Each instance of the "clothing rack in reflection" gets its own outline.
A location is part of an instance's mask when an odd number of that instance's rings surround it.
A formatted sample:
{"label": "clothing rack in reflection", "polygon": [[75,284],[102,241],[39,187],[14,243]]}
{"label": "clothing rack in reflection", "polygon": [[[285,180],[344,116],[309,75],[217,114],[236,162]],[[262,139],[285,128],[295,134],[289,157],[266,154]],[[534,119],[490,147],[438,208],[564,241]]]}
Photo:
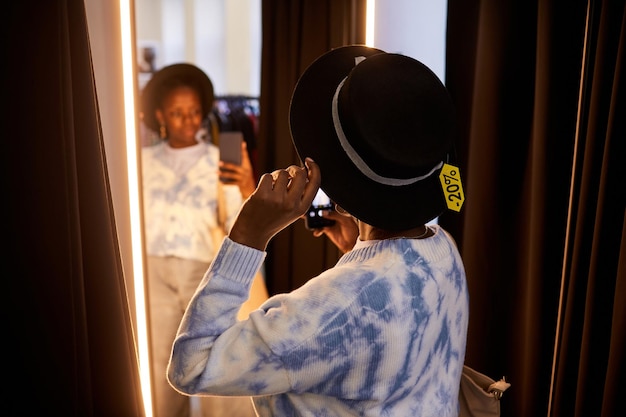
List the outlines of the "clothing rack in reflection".
{"label": "clothing rack in reflection", "polygon": [[258,120],[260,113],[258,97],[254,97],[241,95],[228,95],[224,96],[216,96],[213,110],[210,115],[209,123],[216,123],[220,131],[241,131],[249,149],[256,149],[258,129]]}
{"label": "clothing rack in reflection", "polygon": [[258,126],[260,111],[258,97],[242,95],[226,95],[215,97],[213,110],[210,114],[206,122],[208,132],[211,132],[211,138],[214,143],[219,144],[219,132],[234,131],[242,132],[244,141],[246,142],[248,152],[255,176],[257,179],[257,144]]}

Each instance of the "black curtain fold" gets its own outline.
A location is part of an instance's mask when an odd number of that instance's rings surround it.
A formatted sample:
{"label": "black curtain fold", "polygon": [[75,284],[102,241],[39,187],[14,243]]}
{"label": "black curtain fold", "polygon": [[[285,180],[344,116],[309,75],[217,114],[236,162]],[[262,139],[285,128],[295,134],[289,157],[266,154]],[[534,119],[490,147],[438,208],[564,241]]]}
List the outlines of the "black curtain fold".
{"label": "black curtain fold", "polygon": [[[259,131],[259,145],[258,153],[260,173],[268,172],[300,162],[291,141],[288,122],[289,106],[292,92],[300,75],[318,56],[333,48],[350,44],[365,43],[365,12],[366,2],[362,0],[304,0],[292,1],[264,0],[262,4],[262,64]],[[271,294],[289,291],[300,286],[307,280],[336,263],[341,253],[326,239],[316,239],[304,226],[304,221],[298,221],[274,238],[268,248],[266,267],[268,290]]]}
{"label": "black curtain fold", "polygon": [[95,90],[84,4],[82,0],[66,0],[51,2],[10,2],[6,6],[8,58],[5,62],[4,88],[5,134],[3,173],[4,190],[8,191],[6,212],[10,242],[5,253],[9,304],[6,318],[9,323],[8,367],[11,371],[2,411],[10,415],[117,416],[140,416],[144,414],[130,313],[117,239]]}
{"label": "black curtain fold", "polygon": [[446,81],[459,110],[462,171],[466,173],[466,209],[460,218],[443,217],[440,222],[460,238],[470,286],[470,325],[466,363],[496,378],[506,374],[513,387],[502,397],[503,416],[620,416],[614,381],[623,369],[623,355],[616,352],[624,345],[623,290],[623,269],[621,275],[617,266],[623,263],[624,189],[618,182],[624,175],[625,145],[623,96],[621,76],[624,42],[624,3],[612,1],[543,1],[532,2],[496,1],[449,1]]}
{"label": "black curtain fold", "polygon": [[626,174],[624,159],[626,155],[626,132],[624,116],[626,112],[623,74],[626,24],[624,3],[593,1],[589,3],[579,115],[579,127],[576,137],[576,156],[573,175],[573,197],[564,265],[562,311],[559,317],[560,331],[557,335],[551,416],[585,416],[590,415],[609,416],[626,414],[626,407],[620,400],[618,376],[625,371],[623,353],[626,328],[624,324],[624,307],[626,296],[623,288],[626,277],[620,267],[626,260],[624,221],[626,202],[626,188],[621,180]]}

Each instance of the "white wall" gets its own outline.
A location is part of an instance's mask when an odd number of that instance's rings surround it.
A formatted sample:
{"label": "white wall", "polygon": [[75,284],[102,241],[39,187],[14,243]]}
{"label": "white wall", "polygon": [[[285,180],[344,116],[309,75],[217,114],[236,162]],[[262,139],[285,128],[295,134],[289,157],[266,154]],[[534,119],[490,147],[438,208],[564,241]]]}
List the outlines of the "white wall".
{"label": "white wall", "polygon": [[[196,64],[208,74],[212,81],[217,95],[237,94],[255,96],[260,96],[261,24],[261,0],[135,0],[136,31],[138,50],[147,45],[157,48],[157,69],[167,65],[179,62],[188,62]],[[147,80],[150,75],[145,75],[140,78],[140,88]]]}
{"label": "white wall", "polygon": [[374,46],[387,52],[394,53],[400,53],[415,58],[429,67],[441,80],[445,82],[445,52],[447,8],[447,0],[377,0],[375,9],[376,15],[374,34]]}

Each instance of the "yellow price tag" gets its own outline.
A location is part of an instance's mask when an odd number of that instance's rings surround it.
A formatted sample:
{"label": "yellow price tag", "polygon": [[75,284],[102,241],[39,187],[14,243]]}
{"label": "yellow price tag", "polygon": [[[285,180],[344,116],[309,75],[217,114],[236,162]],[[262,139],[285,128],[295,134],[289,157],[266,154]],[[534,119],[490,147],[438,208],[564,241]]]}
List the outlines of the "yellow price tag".
{"label": "yellow price tag", "polygon": [[458,167],[447,164],[444,164],[439,176],[446,201],[448,209],[459,212],[465,199]]}

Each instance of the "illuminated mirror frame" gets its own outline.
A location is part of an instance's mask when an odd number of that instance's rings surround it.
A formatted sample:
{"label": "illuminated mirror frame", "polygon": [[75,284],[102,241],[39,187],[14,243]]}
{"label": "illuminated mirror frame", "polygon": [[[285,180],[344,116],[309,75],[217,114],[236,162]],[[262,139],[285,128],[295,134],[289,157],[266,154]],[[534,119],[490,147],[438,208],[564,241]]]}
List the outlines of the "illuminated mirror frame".
{"label": "illuminated mirror frame", "polygon": [[119,0],[123,77],[127,164],[128,170],[128,185],[132,250],[136,323],[136,338],[141,387],[145,416],[152,417],[151,373],[150,368],[144,274],[144,265],[141,202],[141,194],[138,163],[139,159],[138,151],[136,105],[136,62],[134,27],[134,0]]}

